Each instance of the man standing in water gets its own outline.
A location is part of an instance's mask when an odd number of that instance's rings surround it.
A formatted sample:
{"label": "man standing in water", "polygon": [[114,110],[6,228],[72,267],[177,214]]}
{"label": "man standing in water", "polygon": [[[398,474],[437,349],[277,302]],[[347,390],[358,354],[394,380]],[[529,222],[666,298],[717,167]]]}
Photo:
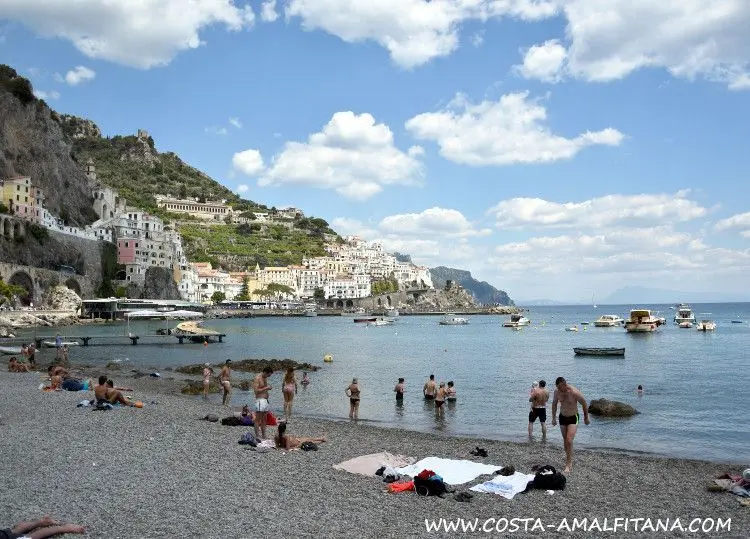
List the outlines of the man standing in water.
{"label": "man standing in water", "polygon": [[253,380],[252,385],[255,396],[255,405],[254,403],[255,418],[254,425],[255,437],[260,440],[266,439],[267,412],[269,411],[269,405],[268,400],[269,392],[272,388],[268,384],[268,379],[273,373],[273,369],[268,366],[263,369],[263,372],[257,375]]}
{"label": "man standing in water", "polygon": [[542,379],[533,390],[529,398],[531,405],[531,409],[529,413],[528,434],[529,438],[532,439],[533,429],[533,425],[536,419],[539,419],[542,431],[542,439],[545,440],[547,432],[546,425],[546,405],[549,399],[549,393],[546,389],[546,382]]}
{"label": "man standing in water", "polygon": [[425,400],[434,400],[437,390],[437,385],[435,381],[435,377],[434,374],[431,374],[428,381],[424,384],[423,393]]}
{"label": "man standing in water", "polygon": [[566,380],[562,377],[558,377],[555,382],[556,389],[554,395],[552,406],[552,425],[557,425],[557,407],[560,402],[560,413],[559,417],[561,433],[563,437],[566,456],[566,462],[563,473],[572,472],[573,442],[579,421],[578,407],[578,403],[581,403],[584,415],[584,423],[589,426],[590,422],[587,402],[581,392],[576,388],[567,384]]}
{"label": "man standing in water", "polygon": [[220,374],[220,383],[224,391],[222,399],[222,403],[225,407],[229,406],[231,391],[231,360],[227,359],[224,366],[222,368]]}

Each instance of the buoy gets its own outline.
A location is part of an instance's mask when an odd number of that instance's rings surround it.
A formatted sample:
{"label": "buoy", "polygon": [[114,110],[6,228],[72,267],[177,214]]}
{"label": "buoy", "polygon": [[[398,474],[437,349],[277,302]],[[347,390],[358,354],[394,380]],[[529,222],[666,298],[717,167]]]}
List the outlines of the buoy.
{"label": "buoy", "polygon": [[333,357],[329,354],[326,354],[323,359],[324,362],[331,362],[333,361]]}

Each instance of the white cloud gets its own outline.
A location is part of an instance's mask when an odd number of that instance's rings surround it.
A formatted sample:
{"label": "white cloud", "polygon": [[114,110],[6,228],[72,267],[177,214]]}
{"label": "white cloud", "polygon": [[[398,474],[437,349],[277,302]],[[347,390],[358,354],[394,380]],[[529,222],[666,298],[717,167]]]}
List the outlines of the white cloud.
{"label": "white cloud", "polygon": [[47,92],[40,90],[34,90],[34,94],[38,99],[49,100],[56,100],[60,98],[60,93],[56,91],[51,91]]}
{"label": "white cloud", "polygon": [[[726,84],[732,90],[750,89],[750,34],[746,31],[750,24],[750,2],[743,0],[664,0],[657,2],[646,0],[609,0],[605,2],[595,2],[588,0],[566,0],[561,4],[567,21],[566,34],[568,42],[567,62],[562,69],[571,76],[589,81],[607,81],[620,79],[641,68],[652,67],[664,68],[674,76],[692,80],[698,77]],[[543,79],[551,73],[543,69],[536,71],[526,64],[532,61],[528,53],[521,71]],[[549,42],[540,47],[553,49],[559,59],[561,52],[557,46],[548,46]]]}
{"label": "white cloud", "polygon": [[506,228],[540,227],[555,228],[589,228],[595,230],[601,227],[616,225],[636,226],[643,224],[670,222],[682,222],[703,217],[707,214],[707,209],[687,198],[689,191],[685,190],[670,194],[610,195],[577,202],[558,203],[538,198],[515,198],[502,201],[487,211],[495,216],[497,227]]}
{"label": "white cloud", "polygon": [[203,44],[199,33],[208,26],[221,25],[234,32],[253,25],[254,14],[250,5],[238,6],[236,0],[145,0],[122,2],[107,0],[78,0],[74,2],[41,0],[3,0],[0,4],[0,19],[20,21],[40,35],[67,39],[86,56],[144,69],[167,64],[181,51],[196,48]]}
{"label": "white cloud", "polygon": [[30,76],[34,77],[40,74],[40,69],[35,67],[29,67],[27,70]]}
{"label": "white cloud", "polygon": [[719,221],[714,226],[715,230],[720,231],[732,229],[741,228],[750,230],[750,212],[737,214]]}
{"label": "white cloud", "polygon": [[540,45],[536,45],[529,48],[524,55],[524,60],[522,66],[515,66],[516,71],[525,78],[530,79],[536,79],[550,83],[555,83],[560,81],[562,77],[562,73],[567,54],[565,47],[560,44],[559,40],[550,40]]}
{"label": "white cloud", "polygon": [[222,127],[212,126],[204,128],[204,132],[211,134],[224,136],[223,135],[228,135],[228,131],[226,127]]}
{"label": "white cloud", "polygon": [[268,0],[262,3],[261,10],[261,19],[266,22],[274,22],[279,16],[276,10],[276,0]]}
{"label": "white cloud", "polygon": [[511,17],[523,20],[538,20],[554,15],[558,10],[558,0],[325,0],[289,0],[285,11],[287,18],[299,17],[305,30],[321,29],[350,43],[374,41],[388,50],[393,61],[402,68],[412,68],[426,63],[435,58],[450,55],[459,45],[459,29],[462,22],[469,20],[483,21],[492,18]]}
{"label": "white cloud", "polygon": [[229,123],[233,126],[238,129],[241,129],[243,125],[239,118],[234,117],[230,117],[232,118],[229,118]]}
{"label": "white cloud", "polygon": [[307,142],[287,142],[282,152],[274,157],[272,163],[259,182],[260,186],[293,184],[333,190],[345,197],[357,200],[365,200],[382,191],[384,186],[396,184],[409,185],[418,183],[422,176],[422,165],[418,158],[423,152],[419,146],[412,147],[405,153],[394,145],[393,134],[387,125],[376,123],[374,117],[368,113],[358,114],[348,111],[335,113],[321,132],[310,135]]}
{"label": "white cloud", "polygon": [[68,71],[65,76],[64,79],[67,84],[71,86],[75,86],[85,82],[93,80],[97,74],[93,70],[84,66],[78,66],[73,69]]}
{"label": "white cloud", "polygon": [[252,177],[256,176],[263,172],[265,168],[263,159],[261,153],[257,150],[253,149],[249,149],[244,151],[235,153],[233,156],[232,161],[233,170]]}
{"label": "white cloud", "polygon": [[247,193],[249,190],[249,186],[245,184],[240,184],[239,186],[238,184],[236,191],[239,193]]}
{"label": "white cloud", "polygon": [[489,229],[476,230],[462,213],[456,210],[434,207],[425,210],[420,213],[412,213],[388,216],[381,221],[379,228],[382,232],[395,235],[430,236],[462,237],[485,236],[493,232]]}
{"label": "white cloud", "polygon": [[424,113],[414,117],[406,122],[406,128],[418,139],[435,141],[440,147],[440,154],[454,162],[476,166],[547,162],[571,158],[584,148],[594,145],[618,146],[625,136],[616,129],[608,128],[594,132],[588,131],[573,138],[553,134],[544,123],[548,111],[536,100],[528,100],[528,92],[506,94],[497,101],[484,101],[478,104],[472,104],[463,96],[458,94],[448,107],[438,112]]}
{"label": "white cloud", "polygon": [[484,30],[480,30],[482,31],[477,32],[471,36],[470,40],[471,44],[475,47],[479,47],[483,44],[484,40]]}

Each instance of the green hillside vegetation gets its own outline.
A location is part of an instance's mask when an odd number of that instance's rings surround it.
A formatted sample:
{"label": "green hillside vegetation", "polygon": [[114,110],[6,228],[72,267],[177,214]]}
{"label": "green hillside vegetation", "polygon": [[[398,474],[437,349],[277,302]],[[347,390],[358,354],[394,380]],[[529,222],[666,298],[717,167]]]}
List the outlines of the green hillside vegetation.
{"label": "green hillside vegetation", "polygon": [[179,230],[183,237],[186,254],[191,261],[206,261],[226,267],[237,268],[258,264],[262,267],[269,266],[282,266],[300,264],[304,256],[325,256],[325,235],[298,229],[289,229],[282,225],[218,225],[208,226],[196,224],[180,224]]}

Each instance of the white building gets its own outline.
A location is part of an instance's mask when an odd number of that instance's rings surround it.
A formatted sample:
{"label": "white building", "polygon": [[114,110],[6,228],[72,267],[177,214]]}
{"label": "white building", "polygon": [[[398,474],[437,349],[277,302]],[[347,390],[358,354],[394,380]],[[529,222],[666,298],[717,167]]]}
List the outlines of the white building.
{"label": "white building", "polygon": [[371,290],[370,275],[341,276],[330,279],[325,283],[324,288],[325,297],[329,299],[350,299],[367,297],[371,295]]}

